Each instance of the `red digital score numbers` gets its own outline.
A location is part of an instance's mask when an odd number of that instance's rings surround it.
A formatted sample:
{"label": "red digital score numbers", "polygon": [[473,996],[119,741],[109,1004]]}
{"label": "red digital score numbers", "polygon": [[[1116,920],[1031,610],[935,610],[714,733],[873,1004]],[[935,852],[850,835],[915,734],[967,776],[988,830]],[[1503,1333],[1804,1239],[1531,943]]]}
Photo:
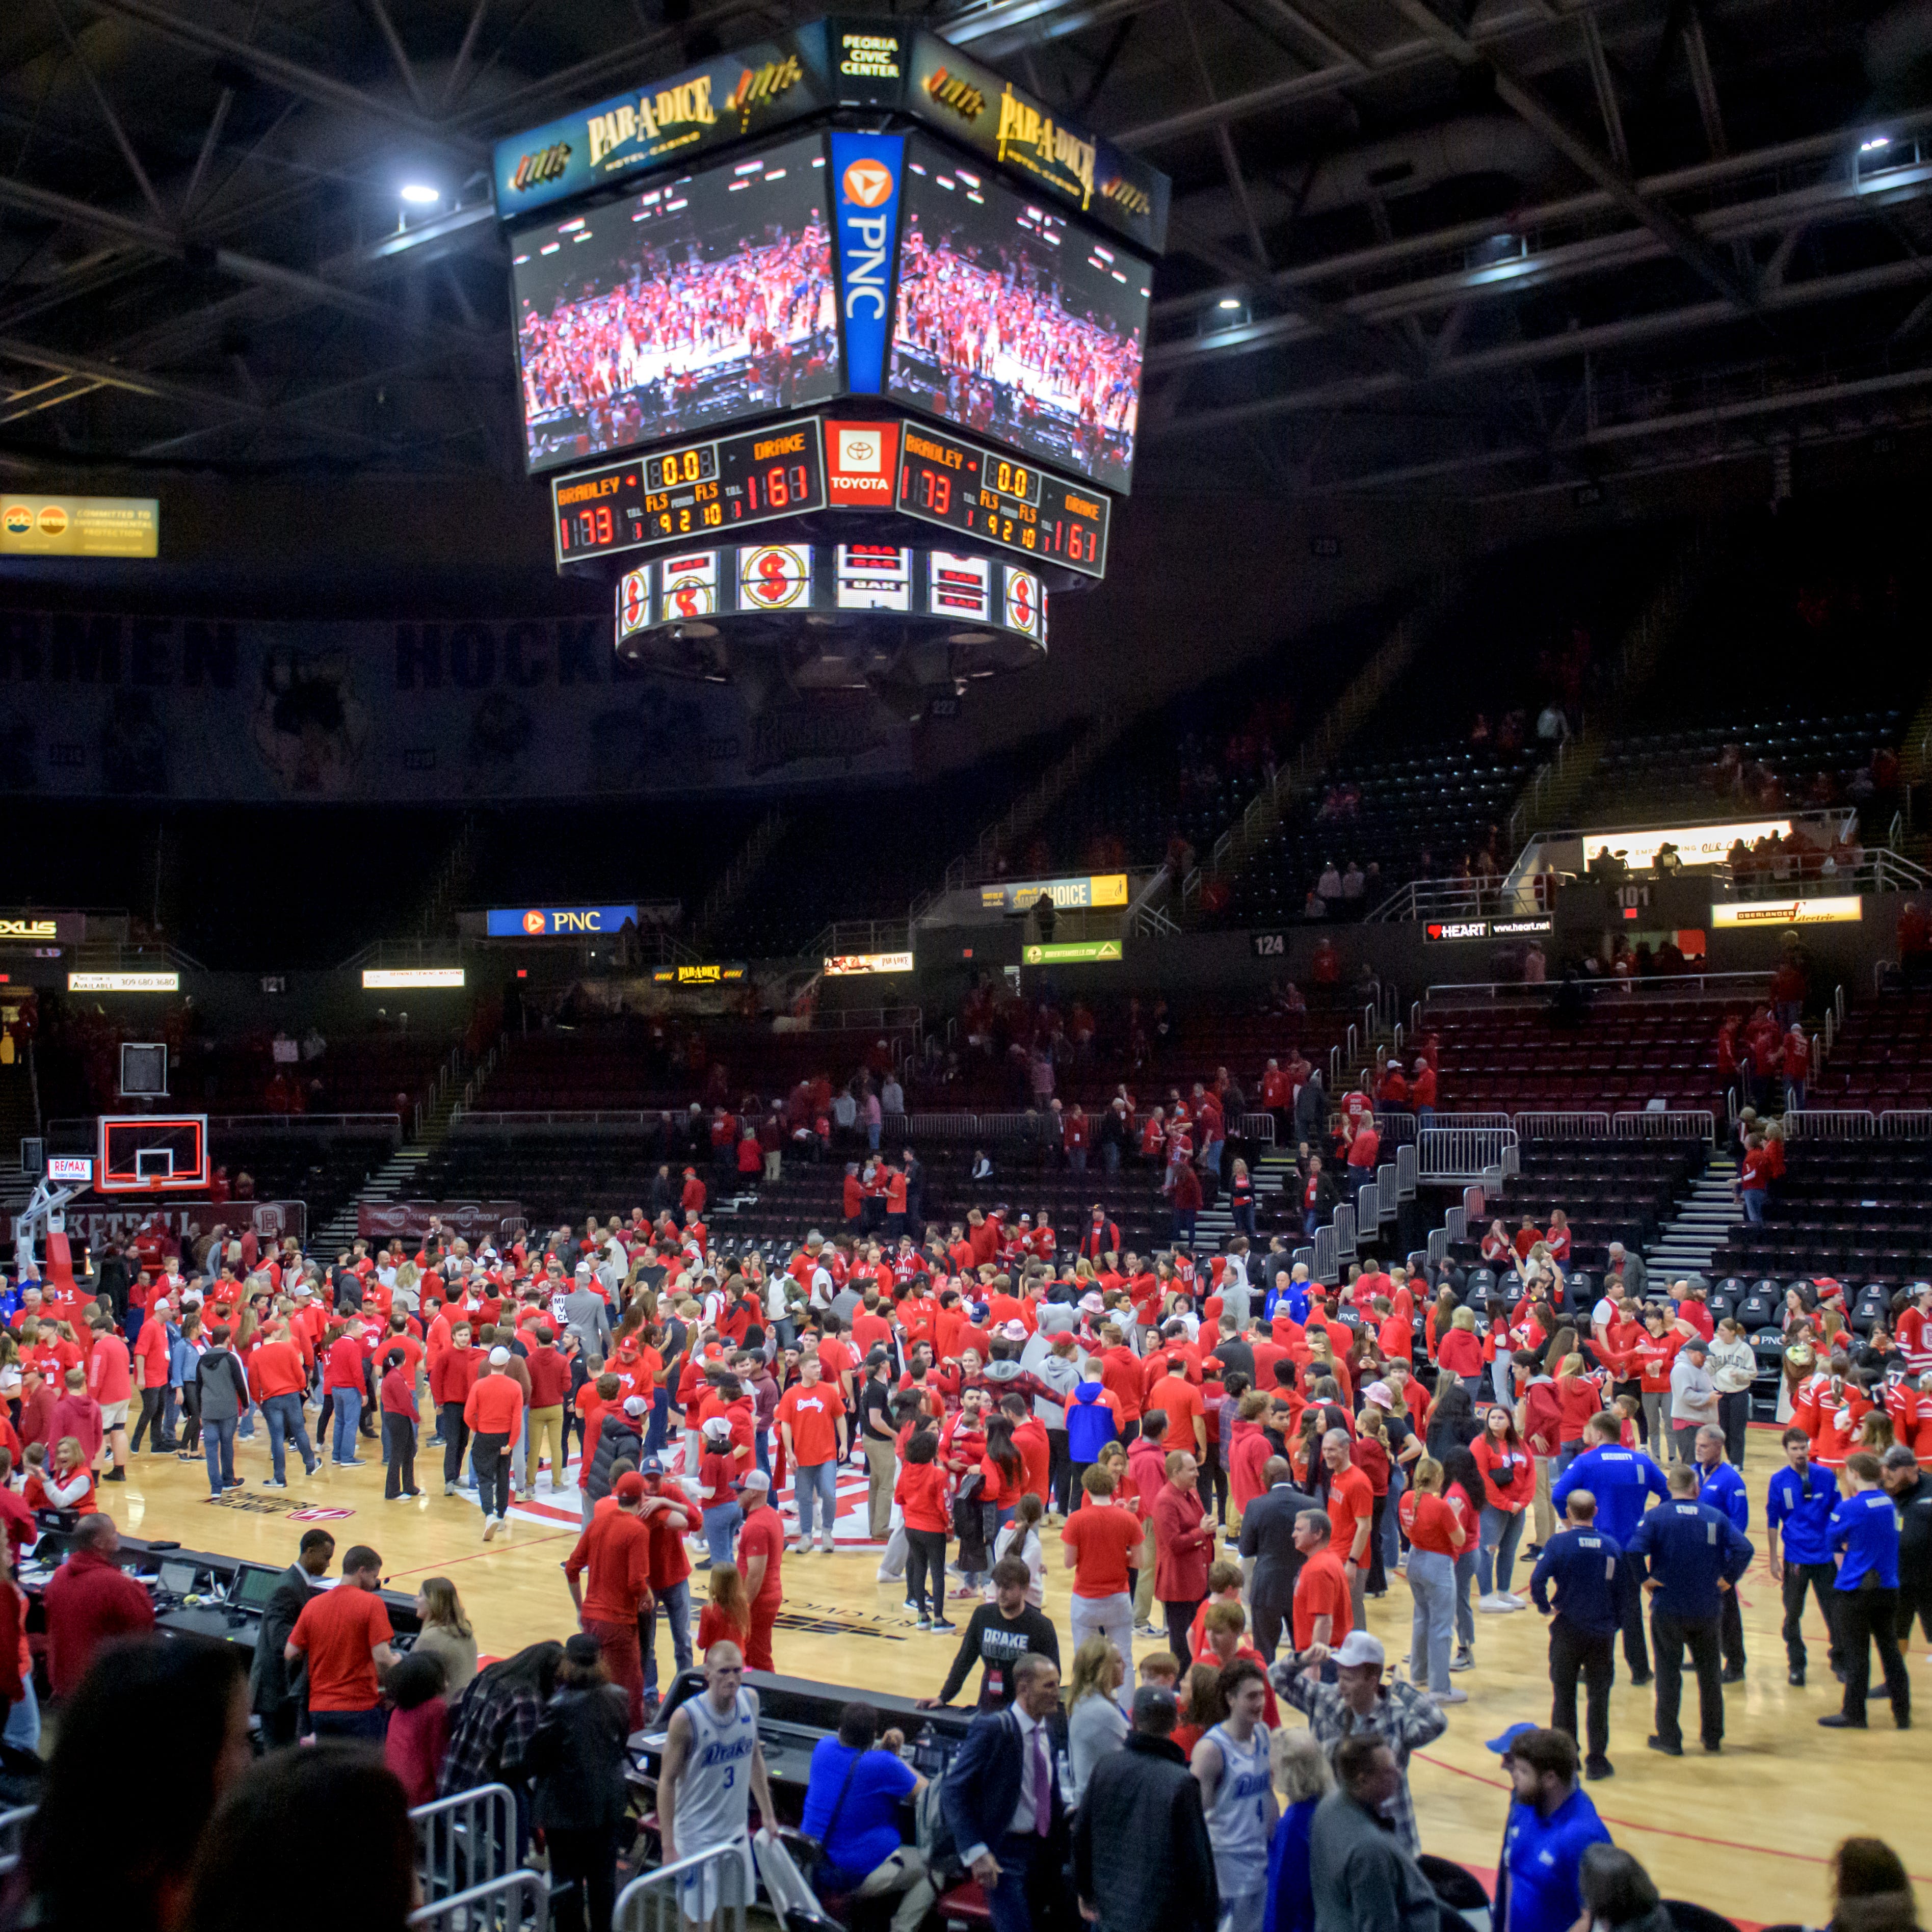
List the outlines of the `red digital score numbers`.
{"label": "red digital score numbers", "polygon": [[812,418],[716,441],[642,456],[596,472],[556,479],[552,484],[558,561],[561,565],[614,552],[706,537],[741,524],[790,516],[824,507],[825,495],[819,424]]}
{"label": "red digital score numbers", "polygon": [[897,502],[901,512],[1040,560],[1056,562],[1096,578],[1104,574],[1110,506],[1108,498],[1088,486],[1073,486],[1024,463],[909,424],[904,432]]}

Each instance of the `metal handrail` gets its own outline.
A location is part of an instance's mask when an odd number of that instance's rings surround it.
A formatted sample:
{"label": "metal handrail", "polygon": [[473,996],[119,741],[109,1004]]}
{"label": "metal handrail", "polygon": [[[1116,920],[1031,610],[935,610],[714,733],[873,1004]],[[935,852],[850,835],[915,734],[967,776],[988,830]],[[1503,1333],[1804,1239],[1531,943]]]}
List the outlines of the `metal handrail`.
{"label": "metal handrail", "polygon": [[426,1932],[547,1932],[550,1922],[550,1890],[544,1875],[521,1868],[467,1890],[423,1905],[409,1916],[406,1925]]}
{"label": "metal handrail", "polygon": [[516,1863],[514,1794],[502,1783],[484,1784],[413,1808],[410,1814],[416,1832],[417,1872],[426,1902],[446,1900],[504,1878]]}
{"label": "metal handrail", "polygon": [[[735,1843],[704,1850],[634,1879],[617,1898],[613,1915],[614,1932],[684,1932],[684,1920],[712,1924],[718,1932],[745,1932],[752,1886],[747,1882],[744,1848]],[[715,1873],[717,1895],[712,1912],[683,1911],[686,1888],[694,1884],[703,1888]],[[696,1903],[701,1907],[705,1901],[702,1888]]]}

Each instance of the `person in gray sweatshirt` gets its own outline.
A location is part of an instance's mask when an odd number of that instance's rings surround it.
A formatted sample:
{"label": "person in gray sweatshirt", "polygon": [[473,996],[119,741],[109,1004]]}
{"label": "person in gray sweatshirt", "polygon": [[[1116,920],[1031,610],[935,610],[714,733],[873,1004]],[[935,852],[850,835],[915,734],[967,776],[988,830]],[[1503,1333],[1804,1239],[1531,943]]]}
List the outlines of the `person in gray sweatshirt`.
{"label": "person in gray sweatshirt", "polygon": [[234,1442],[239,1418],[248,1408],[249,1396],[245,1375],[240,1361],[228,1346],[231,1331],[226,1324],[217,1324],[210,1331],[210,1347],[201,1355],[196,1372],[200,1396],[202,1437],[212,1494],[218,1498],[227,1490],[244,1486],[234,1472]]}

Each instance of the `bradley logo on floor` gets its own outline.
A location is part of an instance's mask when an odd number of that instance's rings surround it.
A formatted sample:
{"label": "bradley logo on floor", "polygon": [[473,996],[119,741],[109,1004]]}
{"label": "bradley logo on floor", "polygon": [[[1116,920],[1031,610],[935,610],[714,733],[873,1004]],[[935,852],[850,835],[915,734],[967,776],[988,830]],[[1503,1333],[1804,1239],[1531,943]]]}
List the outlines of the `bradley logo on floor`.
{"label": "bradley logo on floor", "polygon": [[788,1601],[775,1619],[776,1628],[807,1634],[868,1637],[900,1642],[906,1640],[903,1623],[877,1613],[850,1611],[837,1606]]}
{"label": "bradley logo on floor", "polygon": [[249,1514],[284,1516],[304,1521],[336,1520],[354,1514],[352,1508],[313,1504],[300,1500],[268,1497],[240,1490],[233,1490],[204,1498],[208,1504]]}

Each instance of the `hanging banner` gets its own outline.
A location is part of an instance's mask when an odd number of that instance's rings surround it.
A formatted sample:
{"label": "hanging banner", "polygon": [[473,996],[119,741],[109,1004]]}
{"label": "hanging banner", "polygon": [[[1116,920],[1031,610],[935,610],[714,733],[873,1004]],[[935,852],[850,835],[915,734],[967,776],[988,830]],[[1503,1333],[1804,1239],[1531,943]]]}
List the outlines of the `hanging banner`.
{"label": "hanging banner", "polygon": [[[523,620],[284,622],[0,610],[0,794],[217,801],[434,802],[756,789],[818,782],[904,779],[912,773],[911,728],[866,691],[839,693],[750,716],[734,687],[656,677],[616,658],[612,614]],[[715,551],[706,596],[718,588]]]}

